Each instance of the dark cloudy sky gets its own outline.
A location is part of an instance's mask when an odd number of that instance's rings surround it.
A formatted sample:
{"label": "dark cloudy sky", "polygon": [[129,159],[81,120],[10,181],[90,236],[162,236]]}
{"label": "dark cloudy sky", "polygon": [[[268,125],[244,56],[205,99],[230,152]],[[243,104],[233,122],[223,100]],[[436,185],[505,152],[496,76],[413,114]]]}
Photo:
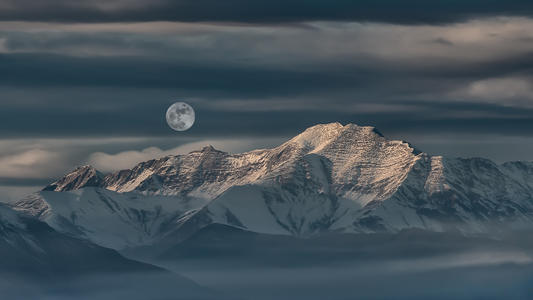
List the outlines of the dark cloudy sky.
{"label": "dark cloudy sky", "polygon": [[[484,156],[500,162],[508,160],[533,160],[533,2],[529,0],[404,0],[273,0],[92,0],[0,0],[0,188],[5,198],[13,199],[38,188],[77,165],[91,163],[105,171],[128,167],[138,161],[167,154],[189,151],[207,143],[232,152],[272,146],[316,123],[339,121],[375,126],[388,137],[407,140],[425,152],[454,156]],[[175,133],[165,125],[164,111],[174,100],[185,100],[197,110],[197,124],[186,133]]]}

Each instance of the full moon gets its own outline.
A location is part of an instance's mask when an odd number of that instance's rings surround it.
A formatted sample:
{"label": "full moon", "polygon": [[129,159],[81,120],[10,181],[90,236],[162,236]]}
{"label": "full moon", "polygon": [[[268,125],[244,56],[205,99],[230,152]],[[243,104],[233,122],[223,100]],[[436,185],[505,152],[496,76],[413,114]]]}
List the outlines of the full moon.
{"label": "full moon", "polygon": [[173,130],[178,131],[185,131],[192,127],[195,121],[195,113],[193,108],[189,104],[182,102],[176,102],[170,106],[167,110],[166,115],[166,119],[168,124]]}

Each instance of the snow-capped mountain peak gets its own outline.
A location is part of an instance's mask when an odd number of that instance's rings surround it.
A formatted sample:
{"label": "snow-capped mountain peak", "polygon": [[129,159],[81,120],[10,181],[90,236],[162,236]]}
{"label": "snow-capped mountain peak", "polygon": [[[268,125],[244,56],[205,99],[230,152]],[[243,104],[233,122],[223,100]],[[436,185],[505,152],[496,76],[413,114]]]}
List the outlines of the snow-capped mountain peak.
{"label": "snow-capped mountain peak", "polygon": [[309,149],[310,151],[314,151],[315,149],[320,148],[335,139],[344,128],[343,124],[337,123],[332,123],[328,124],[321,124],[313,126],[308,128],[303,132],[293,138],[284,144],[292,144],[300,146],[300,147]]}
{"label": "snow-capped mountain peak", "polygon": [[319,124],[308,128],[301,133],[280,146],[281,147],[292,145],[303,148],[309,153],[315,153],[319,152],[324,148],[333,143],[357,142],[359,140],[366,140],[383,139],[383,135],[373,127],[369,126],[360,126],[353,124],[348,124],[344,126],[336,121],[335,123]]}
{"label": "snow-capped mountain peak", "polygon": [[47,186],[42,190],[51,191],[57,191],[74,190],[85,187],[92,186],[98,186],[102,184],[103,174],[98,171],[90,165],[85,165],[77,168],[63,177],[59,180]]}
{"label": "snow-capped mountain peak", "polygon": [[257,232],[292,235],[306,237],[332,231],[353,232],[397,231],[406,228],[419,228],[441,231],[452,228],[467,232],[485,232],[493,230],[495,225],[500,228],[533,227],[533,163],[512,163],[497,165],[489,160],[476,158],[467,159],[433,156],[420,152],[406,142],[387,139],[373,127],[350,124],[331,123],[313,126],[278,147],[237,154],[229,154],[209,146],[183,155],[173,155],[140,163],[131,169],[108,174],[104,176],[89,166],[80,167],[49,186],[43,191],[17,203],[17,208],[41,218],[58,230],[90,239],[99,244],[117,248],[149,244],[171,235],[178,239],[213,223],[225,224]]}

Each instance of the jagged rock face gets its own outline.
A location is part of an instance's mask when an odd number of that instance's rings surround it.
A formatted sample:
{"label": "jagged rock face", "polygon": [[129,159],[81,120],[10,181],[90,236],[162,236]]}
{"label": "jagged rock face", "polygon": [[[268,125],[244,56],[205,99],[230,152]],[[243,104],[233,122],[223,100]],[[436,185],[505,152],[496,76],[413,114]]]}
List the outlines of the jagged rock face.
{"label": "jagged rock face", "polygon": [[[18,203],[17,208],[39,217],[59,229],[116,248],[150,244],[169,235],[178,239],[180,234],[193,232],[211,223],[221,223],[263,233],[284,234],[306,237],[330,231],[357,232],[394,231],[413,227],[441,231],[451,228],[467,232],[486,232],[497,226],[532,226],[533,164],[516,162],[498,165],[488,160],[476,158],[468,159],[433,157],[418,151],[405,142],[387,140],[372,127],[333,123],[314,126],[278,147],[239,154],[229,154],[210,147],[184,155],[170,156],[141,163],[130,170],[125,170],[103,176],[90,167],[79,168],[51,185],[42,192]],[[97,220],[103,220],[112,226],[95,226]],[[65,196],[68,200],[56,200]]]}
{"label": "jagged rock face", "polygon": [[527,229],[533,225],[533,190],[530,185],[533,177],[521,176],[507,164],[498,165],[489,160],[480,158],[445,158],[438,156],[431,157],[424,154],[417,162],[399,188],[387,201],[374,201],[357,213],[353,219],[360,220],[362,215],[369,215],[371,219],[363,219],[387,231],[414,227],[440,231],[445,231],[451,229],[458,229],[464,232],[489,232],[514,228]]}
{"label": "jagged rock face", "polygon": [[96,187],[102,185],[102,181],[103,175],[91,166],[86,165],[77,168],[73,171],[65,176],[61,179],[51,184],[42,190],[49,191],[55,191],[59,192],[61,191],[76,190],[85,187]]}
{"label": "jagged rock face", "polygon": [[283,184],[294,179],[295,171],[301,168],[301,164],[310,164],[304,157],[314,155],[323,159],[319,163],[324,169],[320,171],[326,174],[330,181],[326,185],[332,185],[336,192],[350,198],[359,197],[363,203],[375,198],[382,199],[391,194],[405,177],[410,168],[416,160],[416,151],[407,144],[399,141],[388,141],[372,127],[362,127],[351,124],[344,126],[338,123],[313,126],[277,148],[232,155],[209,147],[185,155],[165,157],[141,163],[130,170],[123,170],[103,177],[95,170],[89,167],[81,167],[49,186],[44,190],[63,191],[75,190],[85,186],[96,186],[119,192],[141,191],[150,194],[158,194],[201,197],[212,199],[232,186],[250,184]]}

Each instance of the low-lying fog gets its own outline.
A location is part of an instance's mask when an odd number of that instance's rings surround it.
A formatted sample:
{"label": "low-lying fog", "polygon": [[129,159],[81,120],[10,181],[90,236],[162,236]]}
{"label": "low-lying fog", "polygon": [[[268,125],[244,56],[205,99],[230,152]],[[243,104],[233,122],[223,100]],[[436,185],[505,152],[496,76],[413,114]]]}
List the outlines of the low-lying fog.
{"label": "low-lying fog", "polygon": [[[533,254],[529,234],[517,235],[498,240],[483,238],[467,238],[452,234],[429,234],[416,232],[407,234],[325,238],[312,241],[296,241],[289,239],[257,236],[238,247],[206,239],[200,239],[172,250],[180,254],[173,259],[158,263],[190,278],[200,284],[221,292],[244,299],[308,300],[329,299],[333,300],[352,299],[530,299],[533,294]],[[231,244],[235,244],[235,238],[229,237]]]}
{"label": "low-lying fog", "polygon": [[0,298],[8,300],[27,300],[31,299],[48,300],[116,300],[121,299],[144,300],[161,300],[165,299],[196,300],[230,299],[223,297],[218,293],[214,293],[209,290],[199,286],[191,281],[169,273],[141,272],[143,273],[117,274],[98,274],[69,278],[59,277],[55,279],[51,278],[36,278],[28,279],[25,275],[23,279],[19,274],[7,273],[0,273]]}
{"label": "low-lying fog", "polygon": [[215,262],[209,268],[209,262],[200,262],[196,261],[182,262],[174,268],[186,276],[205,286],[247,299],[285,299],[289,300],[334,299],[529,299],[533,293],[533,267],[531,256],[518,252],[497,253],[483,252],[473,252],[420,259],[396,259],[380,261],[336,263],[330,266],[271,268],[265,266],[250,268],[232,268],[227,264],[221,266]]}
{"label": "low-lying fog", "polygon": [[198,236],[174,247],[169,253],[148,261],[193,280],[169,273],[105,274],[58,280],[35,277],[32,283],[10,274],[0,273],[0,299],[52,299],[56,300],[85,299],[107,300],[116,299],[175,299],[192,300],[196,299],[301,300],[396,299],[414,300],[439,299],[530,299],[533,294],[533,253],[529,234],[520,234],[498,240],[487,238],[468,238],[453,234],[413,233],[350,236],[346,235],[332,236],[314,239],[297,239],[281,236],[270,236],[239,232],[226,232],[214,231],[202,236]]}

